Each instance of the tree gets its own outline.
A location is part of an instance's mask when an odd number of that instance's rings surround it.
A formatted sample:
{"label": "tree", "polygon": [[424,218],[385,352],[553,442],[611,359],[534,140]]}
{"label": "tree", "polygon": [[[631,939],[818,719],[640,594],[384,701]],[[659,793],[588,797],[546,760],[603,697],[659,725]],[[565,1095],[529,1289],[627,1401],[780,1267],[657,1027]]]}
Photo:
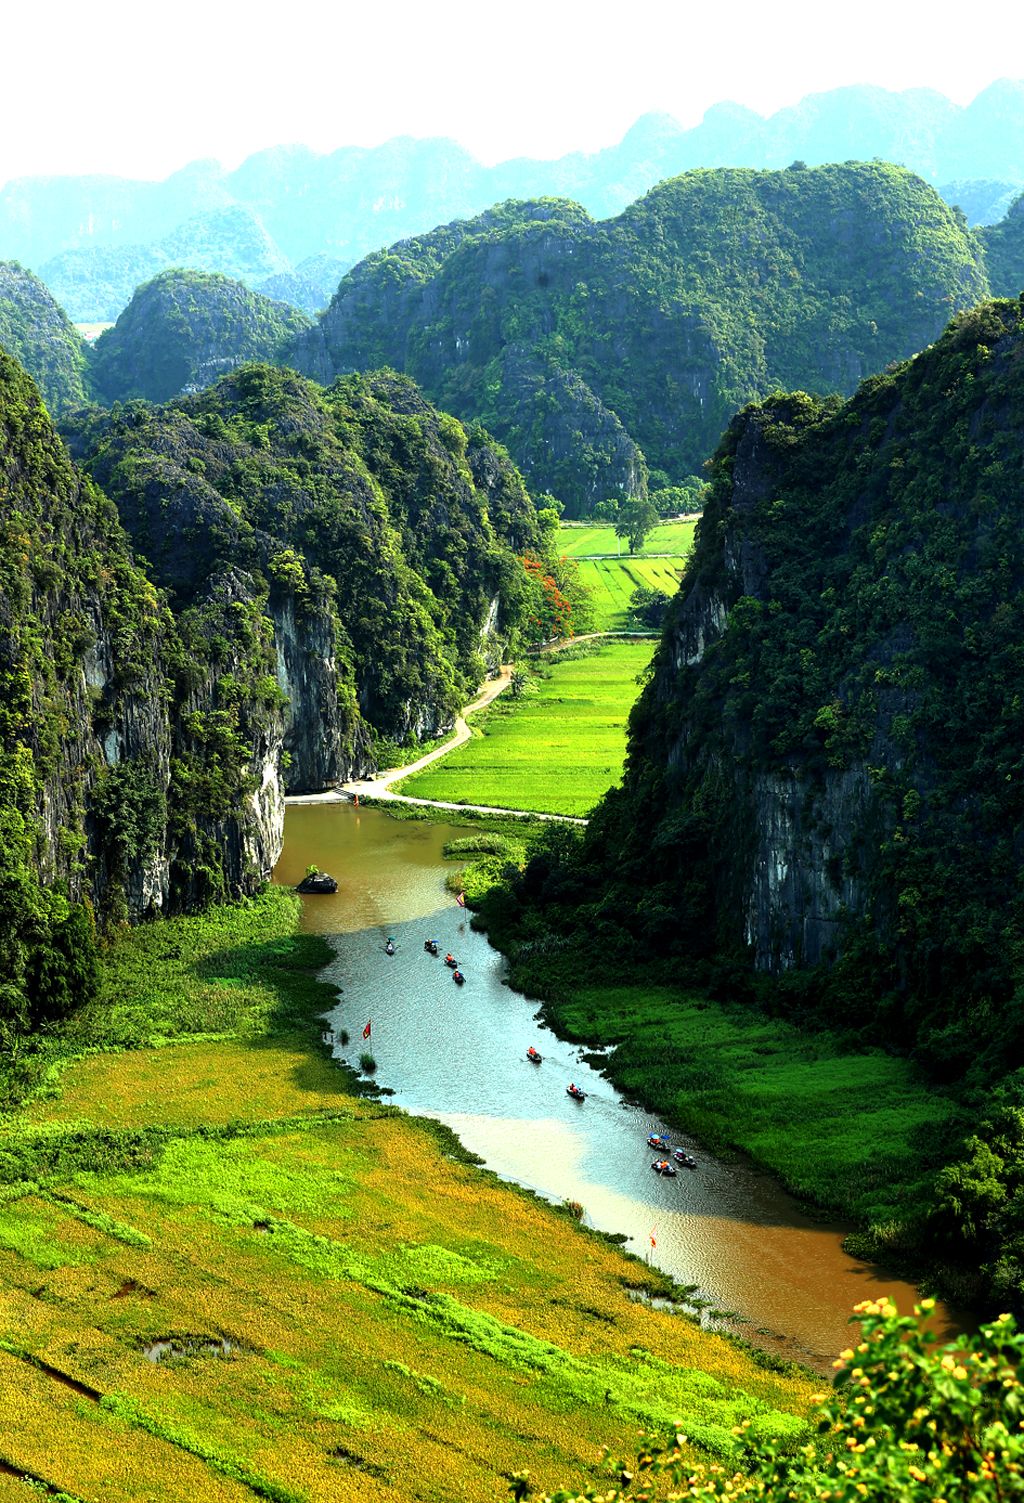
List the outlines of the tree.
{"label": "tree", "polygon": [[636,588],[630,598],[627,618],[630,625],[639,629],[661,630],[670,597],[657,588],[641,585]]}
{"label": "tree", "polygon": [[[735,1445],[722,1463],[695,1460],[684,1433],[644,1438],[636,1463],[608,1462],[618,1483],[599,1492],[605,1503],[633,1503],[666,1495],[699,1500],[747,1499],[778,1503],[935,1503],[997,1503],[1024,1495],[1024,1339],[1009,1314],[942,1347],[932,1345],[920,1315],[930,1315],[935,1300],[923,1300],[912,1317],[899,1317],[895,1307],[885,1298],[856,1306],[862,1339],[836,1359],[836,1391],[818,1396],[812,1420],[818,1440],[781,1450],[756,1438],[756,1420],[747,1420],[734,1431]],[[575,1503],[598,1496],[597,1488],[580,1494],[565,1490],[537,1503]],[[519,1472],[510,1481],[516,1499],[529,1495],[528,1475]]]}
{"label": "tree", "polygon": [[635,554],[643,545],[646,538],[659,520],[658,511],[648,498],[636,498],[621,504],[613,526],[616,536],[627,539],[630,553]]}

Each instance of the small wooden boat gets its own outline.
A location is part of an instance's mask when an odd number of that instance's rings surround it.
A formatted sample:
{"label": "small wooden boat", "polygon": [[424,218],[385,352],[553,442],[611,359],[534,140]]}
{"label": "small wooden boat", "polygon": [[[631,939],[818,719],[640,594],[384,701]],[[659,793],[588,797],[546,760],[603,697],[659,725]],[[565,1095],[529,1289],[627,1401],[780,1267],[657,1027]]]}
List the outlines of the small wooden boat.
{"label": "small wooden boat", "polygon": [[668,1160],[654,1160],[651,1165],[652,1170],[666,1177],[676,1177],[677,1171]]}
{"label": "small wooden boat", "polygon": [[678,1148],[673,1151],[672,1158],[681,1165],[690,1169],[697,1169],[697,1161],[689,1154]]}
{"label": "small wooden boat", "polygon": [[649,1146],[656,1149],[663,1149],[668,1150],[670,1146],[669,1141],[666,1135],[649,1134],[646,1141]]}
{"label": "small wooden boat", "polygon": [[574,1084],[570,1084],[567,1088],[567,1093],[576,1100],[583,1102],[586,1098],[586,1094]]}
{"label": "small wooden boat", "polygon": [[456,969],[453,972],[453,981],[458,985],[464,984],[466,978],[460,970]]}
{"label": "small wooden boat", "polygon": [[532,1062],[538,1064],[542,1063],[542,1057],[538,1051],[531,1045],[526,1052],[526,1057]]}

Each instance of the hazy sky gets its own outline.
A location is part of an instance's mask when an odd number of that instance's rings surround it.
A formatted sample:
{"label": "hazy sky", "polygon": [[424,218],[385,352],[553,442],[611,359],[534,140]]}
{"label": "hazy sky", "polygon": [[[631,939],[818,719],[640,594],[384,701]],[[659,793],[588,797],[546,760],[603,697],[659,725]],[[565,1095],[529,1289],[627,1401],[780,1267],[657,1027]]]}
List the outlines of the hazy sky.
{"label": "hazy sky", "polygon": [[628,0],[612,7],[569,0],[358,0],[287,0],[273,6],[229,0],[79,0],[5,5],[0,58],[0,182],[28,173],[112,172],[158,178],[195,157],[214,156],[230,166],[267,144],[299,142],[324,150],[347,144],[373,145],[396,134],[451,135],[488,163],[512,155],[555,156],[574,148],[593,149],[618,139],[639,114],[658,108],[694,125],[710,104],[729,98],[766,113],[814,91],[865,81],[894,89],[927,85],[964,104],[998,75],[1023,73],[1024,9],[978,0],[945,25],[942,6],[911,0],[863,0],[854,6],[795,0],[677,0]]}

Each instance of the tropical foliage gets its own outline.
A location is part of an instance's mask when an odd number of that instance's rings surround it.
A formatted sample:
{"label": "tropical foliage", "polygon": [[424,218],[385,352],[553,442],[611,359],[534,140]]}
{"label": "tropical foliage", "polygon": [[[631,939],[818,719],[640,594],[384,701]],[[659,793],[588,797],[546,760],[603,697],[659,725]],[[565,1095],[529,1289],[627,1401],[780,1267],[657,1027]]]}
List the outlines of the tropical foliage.
{"label": "tropical foliage", "polygon": [[579,206],[563,199],[511,203],[370,256],[347,274],[317,328],[298,339],[290,358],[314,375],[388,363],[415,376],[428,394],[462,417],[478,417],[507,445],[535,489],[552,490],[577,517],[608,497],[641,498],[648,486],[645,460],[658,472],[654,489],[689,484],[737,407],[780,386],[851,392],[859,379],[931,342],[954,311],[977,301],[988,289],[980,248],[961,217],[920,180],[897,166],[849,163],[771,172],[726,169],[689,172],[662,183],[612,221],[595,224]]}
{"label": "tropical foliage", "polygon": [[[796,1449],[758,1438],[754,1421],[744,1421],[735,1429],[742,1457],[739,1467],[693,1462],[684,1433],[646,1436],[635,1461],[610,1462],[611,1487],[592,1486],[581,1492],[565,1489],[538,1499],[536,1503],[575,1503],[583,1499],[615,1503],[656,1498],[763,1499],[770,1503],[859,1503],[865,1498],[885,1503],[988,1503],[1018,1497],[1024,1489],[1024,1440],[1020,1419],[1024,1409],[1024,1342],[1011,1317],[1005,1315],[967,1340],[935,1348],[920,1318],[900,1317],[892,1303],[883,1298],[857,1306],[862,1339],[836,1359],[838,1393],[817,1396],[817,1438]],[[531,1496],[527,1473],[512,1478],[512,1498]],[[935,1302],[925,1300],[915,1313],[926,1317]]]}

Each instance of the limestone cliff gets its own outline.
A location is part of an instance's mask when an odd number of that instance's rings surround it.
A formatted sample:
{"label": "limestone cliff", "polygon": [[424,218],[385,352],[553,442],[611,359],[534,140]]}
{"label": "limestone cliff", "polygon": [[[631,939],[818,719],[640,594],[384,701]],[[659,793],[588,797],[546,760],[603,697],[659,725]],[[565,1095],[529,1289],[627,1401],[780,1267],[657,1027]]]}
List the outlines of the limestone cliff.
{"label": "limestone cliff", "polygon": [[133,543],[178,613],[188,613],[228,566],[244,571],[266,617],[273,676],[283,701],[284,775],[289,792],[320,790],[370,769],[382,743],[425,739],[450,728],[458,708],[486,671],[501,662],[523,610],[521,552],[538,544],[537,513],[508,457],[481,429],[468,434],[458,422],[430,406],[410,380],[387,372],[348,378],[326,393],[291,372],[249,365],[205,392],[156,409],[138,404],[109,415],[95,413],[67,430],[74,453],[117,504]]}
{"label": "limestone cliff", "polygon": [[[73,902],[88,896],[99,915],[131,917],[252,891],[266,879],[279,853],[283,823],[279,752],[284,722],[281,695],[260,686],[271,666],[257,593],[245,576],[224,572],[178,620],[133,559],[114,506],[72,464],[31,382],[12,360],[0,354],[0,700],[0,868],[26,890],[61,888]],[[23,950],[28,940],[9,929],[8,917],[0,925],[0,943]],[[245,681],[257,685],[253,696],[238,692]]]}
{"label": "limestone cliff", "polygon": [[413,375],[431,398],[462,418],[477,418],[506,443],[536,489],[552,491],[578,516],[604,496],[641,494],[646,479],[643,463],[677,481],[699,470],[736,408],[779,387],[850,393],[860,379],[931,342],[952,313],[988,293],[983,253],[962,218],[913,174],[880,162],[766,172],[729,169],[687,172],[656,187],[614,219],[596,223],[576,204],[560,199],[509,204],[370,256],[346,275],[316,328],[299,335],[287,359],[318,380],[365,366],[389,365]]}
{"label": "limestone cliff", "polygon": [[933,347],[899,369],[866,382],[849,403],[781,396],[742,412],[732,423],[714,461],[712,489],[692,561],[670,610],[650,681],[633,714],[627,774],[593,819],[582,859],[595,893],[587,912],[609,931],[692,962],[760,972],[854,1028],[883,1021],[891,1043],[913,1047],[939,1069],[961,1068],[981,1029],[987,1049],[1002,1060],[1024,1045],[1024,1019],[1016,1002],[1022,921],[1019,893],[1024,870],[1024,806],[1018,752],[1024,733],[1024,553],[1016,508],[1024,457],[1024,303],[997,301],[961,316]]}

